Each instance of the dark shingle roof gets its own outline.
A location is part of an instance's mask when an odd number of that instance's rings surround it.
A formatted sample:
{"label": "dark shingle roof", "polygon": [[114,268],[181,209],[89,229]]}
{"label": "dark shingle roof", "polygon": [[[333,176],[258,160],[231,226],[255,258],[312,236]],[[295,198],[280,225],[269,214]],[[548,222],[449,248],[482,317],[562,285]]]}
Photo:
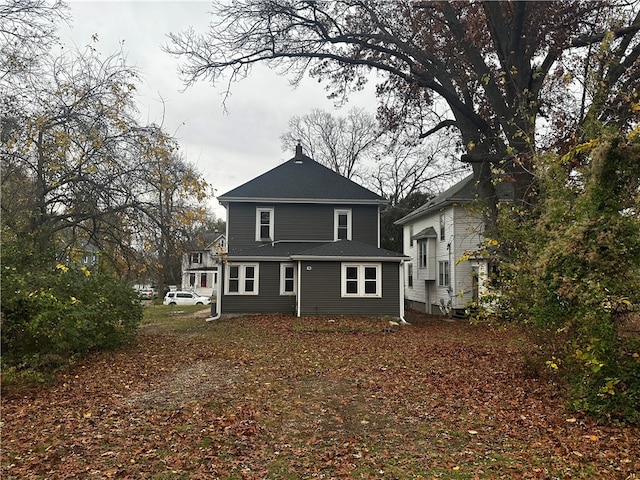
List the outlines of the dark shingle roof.
{"label": "dark shingle roof", "polygon": [[298,149],[295,157],[240,186],[222,195],[218,196],[218,200],[223,204],[230,202],[246,202],[265,201],[315,203],[346,201],[350,203],[382,204],[387,203],[386,199],[307,157]]}
{"label": "dark shingle roof", "polygon": [[254,259],[279,260],[285,259],[302,260],[342,260],[346,259],[361,260],[380,260],[399,261],[408,257],[401,254],[356,241],[343,240],[332,242],[276,242],[262,245],[257,247],[235,252],[229,254],[229,261]]}
{"label": "dark shingle roof", "polygon": [[278,241],[271,243],[266,243],[258,246],[237,251],[229,251],[229,259],[236,260],[247,258],[252,258],[279,259],[289,259],[291,255],[308,250],[325,242],[301,242]]}
{"label": "dark shingle roof", "polygon": [[407,257],[399,253],[380,248],[375,246],[355,241],[347,240],[341,240],[333,242],[329,242],[291,256],[294,259],[306,260],[323,259],[356,259],[361,260],[365,259],[378,260],[401,260]]}
{"label": "dark shingle roof", "polygon": [[397,225],[402,225],[407,223],[411,220],[447,205],[455,203],[469,203],[475,200],[476,196],[476,183],[473,175],[468,176],[445,191],[400,219],[393,223]]}

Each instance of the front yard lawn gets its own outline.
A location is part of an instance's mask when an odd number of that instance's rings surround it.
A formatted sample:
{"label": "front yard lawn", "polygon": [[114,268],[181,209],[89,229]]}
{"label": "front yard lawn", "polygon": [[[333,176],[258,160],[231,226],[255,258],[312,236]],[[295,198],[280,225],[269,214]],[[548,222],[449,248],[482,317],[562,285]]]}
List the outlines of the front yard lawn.
{"label": "front yard lawn", "polygon": [[338,317],[298,318],[277,315],[236,317],[205,323],[209,309],[150,306],[135,343],[124,349],[91,355],[59,375],[58,382],[34,390],[2,392],[2,451],[0,475],[3,479],[234,479],[369,478],[392,479],[637,478],[640,472],[640,427],[604,426],[563,409],[561,390],[552,377],[531,378],[523,360],[524,336],[517,327],[497,328],[460,321],[449,322],[413,313],[408,318],[413,325],[389,328],[388,320]]}

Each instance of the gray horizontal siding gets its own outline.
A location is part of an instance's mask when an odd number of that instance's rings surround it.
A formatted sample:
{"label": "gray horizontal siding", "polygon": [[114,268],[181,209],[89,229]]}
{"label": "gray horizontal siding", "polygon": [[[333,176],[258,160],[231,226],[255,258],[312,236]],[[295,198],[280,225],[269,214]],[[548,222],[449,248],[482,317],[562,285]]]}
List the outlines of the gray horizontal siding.
{"label": "gray horizontal siding", "polygon": [[338,204],[334,205],[314,204],[273,204],[251,203],[230,203],[228,207],[228,248],[231,253],[257,246],[262,242],[255,242],[256,207],[274,208],[274,240],[311,240],[332,241],[334,237],[334,209],[352,209],[352,240],[378,246],[378,205],[352,205]]}
{"label": "gray horizontal siding", "polygon": [[280,295],[280,262],[261,262],[259,268],[259,295],[223,295],[222,302],[222,313],[295,313],[296,301],[296,296],[284,296]]}
{"label": "gray horizontal siding", "polygon": [[[323,315],[327,314],[342,315],[371,315],[380,316],[387,315],[396,317],[400,316],[399,281],[399,263],[382,263],[382,298],[341,298],[341,262],[302,262],[301,315]],[[311,267],[310,271],[306,267]]]}

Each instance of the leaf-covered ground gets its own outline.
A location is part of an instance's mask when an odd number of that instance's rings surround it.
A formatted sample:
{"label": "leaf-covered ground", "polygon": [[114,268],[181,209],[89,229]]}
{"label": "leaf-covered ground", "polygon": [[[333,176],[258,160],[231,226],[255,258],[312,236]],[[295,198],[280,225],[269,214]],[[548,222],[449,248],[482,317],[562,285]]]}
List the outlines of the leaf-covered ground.
{"label": "leaf-covered ground", "polygon": [[389,331],[385,320],[354,318],[296,318],[285,316],[247,316],[205,323],[205,315],[173,316],[157,307],[156,319],[142,327],[136,343],[119,351],[96,354],[77,363],[50,386],[28,391],[5,391],[2,400],[2,452],[0,474],[2,479],[200,479],[403,478],[493,479],[640,478],[640,428],[625,426],[603,426],[563,410],[560,388],[550,379],[530,378],[521,352],[526,343],[517,328],[499,329],[462,322],[448,322],[414,314],[409,317],[412,325]]}

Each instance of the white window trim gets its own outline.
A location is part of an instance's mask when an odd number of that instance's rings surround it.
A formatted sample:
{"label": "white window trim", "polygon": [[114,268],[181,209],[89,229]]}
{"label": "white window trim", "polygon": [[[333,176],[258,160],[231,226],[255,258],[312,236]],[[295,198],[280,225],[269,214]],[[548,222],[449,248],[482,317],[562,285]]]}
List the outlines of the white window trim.
{"label": "white window trim", "polygon": [[[450,279],[451,274],[450,263],[449,261],[438,261],[438,286],[442,287],[446,287],[450,286],[451,278]],[[443,269],[446,263],[446,270]],[[446,280],[446,282],[443,281]]]}
{"label": "white window trim", "polygon": [[[269,208],[263,207],[256,207],[256,223],[255,240],[259,242],[260,241],[274,241],[274,208],[270,207]],[[269,238],[265,238],[261,237],[261,212],[269,212],[270,216],[269,231]]]}
{"label": "white window trim", "polygon": [[[297,289],[296,285],[297,283],[297,268],[295,263],[290,262],[286,263],[280,263],[280,295],[285,296],[291,296],[296,295]],[[285,272],[287,267],[293,268],[293,276],[291,279],[293,282],[293,291],[289,292],[285,291]]]}
{"label": "white window trim", "polygon": [[428,259],[429,251],[428,244],[427,240],[418,240],[418,267],[422,269],[428,268]]}
{"label": "white window trim", "polygon": [[[348,298],[382,298],[382,267],[381,263],[341,263],[341,296]],[[365,294],[365,283],[364,272],[366,267],[376,267],[376,294]],[[347,293],[346,284],[347,286],[346,272],[348,267],[356,267],[358,270],[358,294]]]}
{"label": "white window trim", "polygon": [[[227,273],[225,276],[225,295],[258,295],[259,291],[259,264],[255,263],[229,263],[227,266]],[[229,292],[229,282],[230,278],[229,271],[230,267],[238,267],[239,281],[238,292]],[[254,267],[254,291],[245,291],[246,271],[247,267]]]}
{"label": "white window trim", "polygon": [[347,240],[352,240],[352,209],[334,209],[334,241],[338,241],[338,220],[340,215],[345,214],[347,215]]}
{"label": "white window trim", "polygon": [[415,280],[413,272],[413,263],[409,261],[406,265],[407,275],[407,287],[409,288],[413,288]]}

